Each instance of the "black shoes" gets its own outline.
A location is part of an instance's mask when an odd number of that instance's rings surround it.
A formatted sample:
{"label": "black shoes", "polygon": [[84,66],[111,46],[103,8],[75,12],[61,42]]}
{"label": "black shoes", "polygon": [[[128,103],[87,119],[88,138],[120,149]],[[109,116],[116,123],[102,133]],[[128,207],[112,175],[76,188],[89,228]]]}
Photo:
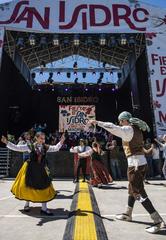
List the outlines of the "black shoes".
{"label": "black shoes", "polygon": [[74,179],[73,181],[74,183],[78,183],[79,181],[79,179]]}
{"label": "black shoes", "polygon": [[30,212],[30,207],[28,206],[24,206],[24,212]]}

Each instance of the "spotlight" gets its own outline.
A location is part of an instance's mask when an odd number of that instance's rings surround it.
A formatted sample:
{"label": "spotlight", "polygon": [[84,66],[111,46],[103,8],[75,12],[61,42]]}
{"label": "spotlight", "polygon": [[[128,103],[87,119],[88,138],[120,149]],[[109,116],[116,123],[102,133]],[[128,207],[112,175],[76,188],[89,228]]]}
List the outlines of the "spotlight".
{"label": "spotlight", "polygon": [[98,91],[101,92],[102,91],[101,86],[99,89],[98,87]]}
{"label": "spotlight", "polygon": [[110,44],[109,42],[110,47],[116,47],[117,46],[117,42],[114,36],[112,36],[110,40]]}
{"label": "spotlight", "polygon": [[19,49],[23,49],[25,45],[24,44],[24,39],[20,37],[19,37],[16,45]]}
{"label": "spotlight", "polygon": [[67,72],[66,76],[67,74],[67,78],[70,78],[71,77],[71,73],[69,72]]}
{"label": "spotlight", "polygon": [[74,46],[79,46],[80,44],[79,35],[77,34],[75,35],[74,36]]}
{"label": "spotlight", "polygon": [[69,38],[67,36],[64,40],[64,45],[66,48],[69,44]]}
{"label": "spotlight", "polygon": [[40,47],[42,48],[46,48],[48,45],[46,37],[41,37],[40,42]]}
{"label": "spotlight", "polygon": [[100,38],[99,42],[101,46],[107,45],[106,44],[106,39],[105,34],[102,34],[101,33]]}
{"label": "spotlight", "polygon": [[57,75],[60,75],[62,73],[58,72],[57,71]]}
{"label": "spotlight", "polygon": [[49,78],[48,81],[48,83],[52,84],[53,83],[53,79]]}
{"label": "spotlight", "polygon": [[134,47],[135,43],[135,41],[134,36],[130,36],[129,41],[128,42],[130,47]]}
{"label": "spotlight", "polygon": [[53,74],[51,71],[49,74],[48,83],[52,84],[53,82],[53,78],[52,80]]}
{"label": "spotlight", "polygon": [[73,65],[73,68],[76,69],[78,68],[78,65],[76,61],[75,61]]}
{"label": "spotlight", "polygon": [[93,72],[92,75],[96,75],[96,72]]}
{"label": "spotlight", "polygon": [[36,73],[34,71],[31,75],[32,79],[35,79],[36,75]]}
{"label": "spotlight", "polygon": [[120,45],[124,46],[127,45],[127,38],[125,34],[121,34],[120,43]]}
{"label": "spotlight", "polygon": [[88,90],[87,86],[85,89],[86,93]]}
{"label": "spotlight", "polygon": [[101,80],[104,76],[104,73],[102,71],[100,74],[100,75]]}
{"label": "spotlight", "polygon": [[65,92],[69,91],[68,90],[67,86],[65,89]]}
{"label": "spotlight", "polygon": [[106,62],[103,62],[103,68],[107,67],[106,66]]}
{"label": "spotlight", "polygon": [[59,39],[57,34],[56,33],[53,37],[53,45],[55,46],[59,46]]}
{"label": "spotlight", "polygon": [[122,73],[120,72],[117,73],[118,79],[121,79],[122,77]]}
{"label": "spotlight", "polygon": [[78,84],[78,78],[75,78],[74,83],[77,84]]}
{"label": "spotlight", "polygon": [[77,72],[74,72],[74,75],[77,76]]}
{"label": "spotlight", "polygon": [[86,44],[88,47],[92,46],[93,43],[92,38],[90,35],[87,39]]}
{"label": "spotlight", "polygon": [[44,68],[46,67],[46,65],[45,61],[41,61],[41,66],[39,67]]}
{"label": "spotlight", "polygon": [[112,91],[113,92],[115,92],[115,88],[113,86]]}
{"label": "spotlight", "polygon": [[31,34],[29,38],[29,43],[31,46],[35,46],[36,43],[36,39],[34,34]]}
{"label": "spotlight", "polygon": [[112,72],[111,70],[110,75],[113,75],[113,71]]}
{"label": "spotlight", "polygon": [[97,80],[97,84],[101,84],[102,82],[102,78],[100,78]]}
{"label": "spotlight", "polygon": [[49,75],[50,78],[54,77],[53,76],[53,72],[50,72]]}
{"label": "spotlight", "polygon": [[82,74],[83,78],[86,78],[86,73],[83,72]]}
{"label": "spotlight", "polygon": [[102,72],[101,71],[99,79],[97,80],[97,84],[101,84],[102,82],[103,76],[104,78],[104,73]]}

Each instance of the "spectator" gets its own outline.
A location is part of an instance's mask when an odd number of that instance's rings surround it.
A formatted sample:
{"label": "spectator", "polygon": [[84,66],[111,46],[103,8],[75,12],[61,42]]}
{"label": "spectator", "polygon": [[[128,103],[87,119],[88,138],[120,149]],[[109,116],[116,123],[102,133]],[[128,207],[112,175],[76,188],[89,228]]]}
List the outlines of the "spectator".
{"label": "spectator", "polygon": [[147,177],[149,178],[153,178],[153,168],[152,163],[153,159],[152,152],[152,148],[151,139],[147,138],[149,139],[146,139],[144,146],[144,151],[148,166],[148,172]]}
{"label": "spectator", "polygon": [[164,143],[162,143],[157,139],[154,140],[159,144],[159,145],[163,147],[163,152],[164,160],[164,164],[162,169],[165,180],[166,178],[166,135],[164,135],[163,138]]}
{"label": "spectator", "polygon": [[112,143],[108,142],[106,146],[106,149],[109,150],[110,165],[112,174],[114,180],[120,180],[122,178],[121,175],[121,171],[119,161],[119,146],[117,146],[117,142],[116,140],[112,140]]}
{"label": "spectator", "polygon": [[160,155],[159,155],[160,153],[159,148],[156,143],[153,143],[152,146],[153,146],[152,149],[152,153],[153,159],[152,163],[153,169],[154,177],[159,178],[161,178],[161,174],[160,167],[161,164],[160,159]]}

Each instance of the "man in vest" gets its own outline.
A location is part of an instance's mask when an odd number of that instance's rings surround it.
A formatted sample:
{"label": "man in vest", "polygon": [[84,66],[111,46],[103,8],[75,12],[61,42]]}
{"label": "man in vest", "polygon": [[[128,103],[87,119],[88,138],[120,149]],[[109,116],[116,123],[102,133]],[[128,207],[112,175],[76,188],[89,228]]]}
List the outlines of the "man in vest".
{"label": "man in vest", "polygon": [[74,166],[75,170],[74,173],[75,171],[76,176],[73,177],[76,177],[75,182],[79,182],[80,170],[82,170],[83,178],[83,182],[85,182],[87,175],[87,168],[89,168],[88,163],[90,164],[89,160],[88,162],[89,157],[80,157],[79,159],[78,154],[81,153],[82,153],[90,150],[91,148],[91,147],[86,145],[86,140],[82,139],[80,139],[79,143],[81,144],[78,146],[72,147],[70,150],[70,152],[76,154],[75,157],[75,162]]}
{"label": "man in vest", "polygon": [[143,148],[143,136],[142,131],[151,131],[147,124],[143,121],[137,118],[133,118],[131,114],[125,111],[121,113],[118,117],[119,122],[120,126],[108,122],[104,122],[93,120],[90,121],[91,124],[95,125],[95,124],[105,129],[110,132],[114,135],[122,139],[123,148],[128,162],[128,170],[127,172],[129,184],[128,191],[129,191],[128,200],[128,205],[126,210],[124,213],[116,215],[116,219],[126,221],[132,221],[132,213],[135,201],[139,201],[150,215],[155,224],[145,229],[150,233],[155,233],[159,231],[161,227],[161,224],[165,222],[163,220],[150,201],[144,188],[144,179],[146,175],[147,169],[147,164],[146,159],[144,155]]}

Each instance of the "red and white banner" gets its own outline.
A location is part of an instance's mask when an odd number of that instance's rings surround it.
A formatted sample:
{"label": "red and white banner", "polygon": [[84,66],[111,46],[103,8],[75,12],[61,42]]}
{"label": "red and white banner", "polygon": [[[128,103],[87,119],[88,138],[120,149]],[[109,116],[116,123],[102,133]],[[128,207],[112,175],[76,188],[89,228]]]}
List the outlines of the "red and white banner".
{"label": "red and white banner", "polygon": [[84,0],[80,1],[76,0],[26,0],[18,1],[19,0],[8,3],[0,4],[0,26],[4,26],[7,29],[11,29],[21,31],[26,31],[58,33],[125,33],[148,32],[162,32],[166,31],[166,10],[142,3],[137,3],[137,1],[118,0]]}
{"label": "red and white banner", "polygon": [[149,63],[150,75],[151,82],[152,96],[156,127],[157,135],[162,135],[166,133],[166,33],[154,34],[156,33],[150,33],[152,34],[147,34],[146,39],[147,37],[147,50]]}
{"label": "red and white banner", "polygon": [[59,130],[60,132],[64,132],[66,130],[69,132],[75,132],[83,130],[84,131],[88,131],[90,130],[89,125],[87,125],[88,120],[97,118],[96,117],[95,112],[95,106],[93,105],[60,105],[59,108]]}
{"label": "red and white banner", "polygon": [[0,28],[0,67],[1,69],[2,55],[3,49],[4,39],[4,35],[5,31],[4,28]]}

